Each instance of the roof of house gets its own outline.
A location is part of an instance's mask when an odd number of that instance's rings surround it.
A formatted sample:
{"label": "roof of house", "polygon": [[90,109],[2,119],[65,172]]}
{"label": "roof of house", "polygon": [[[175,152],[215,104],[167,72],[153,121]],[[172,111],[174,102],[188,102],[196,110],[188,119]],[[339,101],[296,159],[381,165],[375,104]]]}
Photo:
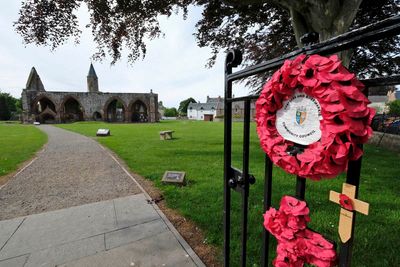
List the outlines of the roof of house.
{"label": "roof of house", "polygon": [[[190,103],[188,107],[188,109],[192,109],[199,110],[202,108],[204,109],[202,110],[209,110],[214,109],[219,110],[224,109],[224,103],[222,100],[221,102],[201,103]],[[236,109],[236,108],[240,109],[244,109],[244,101],[238,101],[240,102],[236,102],[232,103],[232,109]],[[255,101],[252,101],[251,104],[251,109],[255,109]]]}
{"label": "roof of house", "polygon": [[219,97],[213,98],[207,96],[207,103],[213,103],[224,102],[224,98]]}
{"label": "roof of house", "polygon": [[188,105],[188,109],[192,109],[199,110],[201,109],[206,110],[217,109],[218,103],[191,103]]}

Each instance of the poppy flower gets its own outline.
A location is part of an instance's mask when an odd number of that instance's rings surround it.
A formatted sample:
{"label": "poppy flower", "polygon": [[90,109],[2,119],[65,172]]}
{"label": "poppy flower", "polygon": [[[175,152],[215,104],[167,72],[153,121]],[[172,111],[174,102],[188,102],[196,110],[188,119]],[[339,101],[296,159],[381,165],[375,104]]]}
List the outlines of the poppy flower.
{"label": "poppy flower", "polygon": [[[325,57],[317,55],[301,55],[292,60],[286,60],[281,68],[273,74],[270,80],[264,85],[259,98],[256,103],[256,115],[257,131],[262,148],[274,163],[289,173],[316,180],[323,178],[331,178],[336,176],[347,169],[349,160],[356,160],[361,157],[362,151],[358,145],[366,143],[372,135],[371,121],[375,113],[374,109],[368,107],[369,100],[363,93],[364,85],[351,73],[343,66],[336,55]],[[276,129],[276,113],[283,107],[283,103],[291,98],[297,92],[301,92],[314,99],[320,105],[322,118],[319,122],[320,124],[321,136],[320,140],[307,146],[299,153],[291,153],[290,148],[294,145],[292,141],[284,139]],[[340,136],[347,136],[346,142],[340,141]]]}
{"label": "poppy flower", "polygon": [[339,202],[341,206],[347,210],[352,211],[354,210],[352,199],[348,197],[348,196],[344,194],[340,194],[339,197]]}
{"label": "poppy flower", "polygon": [[283,231],[284,231],[287,219],[286,216],[283,215],[278,211],[273,208],[270,208],[264,215],[264,227],[271,233],[279,238],[281,237]]}
{"label": "poppy flower", "polygon": [[288,215],[298,216],[303,215],[307,215],[309,214],[309,210],[305,201],[297,200],[299,199],[289,196],[285,196],[281,199],[280,206],[280,211],[283,212]]}
{"label": "poppy flower", "polygon": [[279,209],[270,208],[264,215],[264,226],[271,234],[275,236],[278,241],[277,250],[277,256],[273,261],[274,267],[302,267],[306,263],[321,267],[332,267],[336,265],[337,258],[336,253],[335,246],[321,235],[307,228],[307,223],[311,220],[308,216],[309,210],[305,201],[302,201],[290,196],[284,196],[281,201],[281,205]]}

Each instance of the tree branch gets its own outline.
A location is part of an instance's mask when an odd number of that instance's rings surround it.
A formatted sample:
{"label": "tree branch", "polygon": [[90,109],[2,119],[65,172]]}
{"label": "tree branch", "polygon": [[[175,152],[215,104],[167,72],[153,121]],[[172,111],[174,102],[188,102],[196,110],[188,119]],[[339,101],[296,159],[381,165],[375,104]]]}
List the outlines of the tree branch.
{"label": "tree branch", "polygon": [[305,1],[303,0],[224,0],[222,1],[228,5],[235,6],[244,5],[257,4],[266,3],[268,2],[282,7],[288,10],[293,7],[297,10],[300,10],[303,5],[304,7]]}

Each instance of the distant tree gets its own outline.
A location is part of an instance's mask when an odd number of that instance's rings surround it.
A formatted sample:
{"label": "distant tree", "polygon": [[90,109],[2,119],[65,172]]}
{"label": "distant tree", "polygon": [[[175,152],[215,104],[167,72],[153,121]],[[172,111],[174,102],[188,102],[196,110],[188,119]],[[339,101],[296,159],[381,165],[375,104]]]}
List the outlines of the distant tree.
{"label": "distant tree", "polygon": [[11,112],[8,105],[6,96],[5,95],[0,93],[0,120],[9,120],[11,117]]}
{"label": "distant tree", "polygon": [[18,99],[16,99],[15,106],[16,106],[16,110],[17,114],[21,114],[22,112],[22,99],[20,98]]}
{"label": "distant tree", "polygon": [[179,114],[178,113],[177,109],[173,107],[174,108],[166,108],[164,112],[164,116],[167,117],[175,117]]}
{"label": "distant tree", "polygon": [[186,115],[187,113],[188,105],[191,103],[197,103],[197,101],[191,97],[185,100],[181,101],[178,109],[179,114],[182,114]]}
{"label": "distant tree", "polygon": [[118,109],[122,109],[124,107],[122,102],[118,100],[116,103],[116,108]]}
{"label": "distant tree", "polygon": [[389,110],[389,114],[396,116],[400,116],[400,99],[398,99],[393,101],[389,103],[388,104]]}
{"label": "distant tree", "polygon": [[3,120],[9,120],[13,113],[21,114],[22,110],[22,104],[20,99],[17,99],[12,96],[8,93],[4,93],[0,92],[0,98],[2,99],[0,103],[0,111],[2,115],[0,115],[2,121]]}

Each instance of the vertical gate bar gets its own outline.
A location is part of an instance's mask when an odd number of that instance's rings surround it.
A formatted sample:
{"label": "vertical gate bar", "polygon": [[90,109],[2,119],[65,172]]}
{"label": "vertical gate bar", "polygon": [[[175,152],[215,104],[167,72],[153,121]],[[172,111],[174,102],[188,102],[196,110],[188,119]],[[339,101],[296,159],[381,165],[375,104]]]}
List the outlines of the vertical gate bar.
{"label": "vertical gate bar", "polygon": [[232,82],[227,79],[227,75],[232,74],[232,65],[228,61],[228,55],[227,60],[225,67],[225,79],[224,110],[224,207],[223,216],[224,238],[224,267],[230,267],[230,225],[231,217],[230,219],[231,196],[231,189],[229,186],[229,179],[232,177],[231,172],[231,163],[232,121],[232,103],[227,102],[227,99],[232,97]]}
{"label": "vertical gate bar", "polygon": [[248,227],[248,208],[249,186],[249,156],[250,122],[250,111],[251,101],[247,99],[244,103],[244,126],[243,132],[244,130],[243,139],[243,170],[242,174],[243,174],[242,180],[243,184],[242,201],[242,233],[241,240],[242,244],[241,259],[241,266],[244,267],[246,266],[247,239]]}
{"label": "vertical gate bar", "polygon": [[[266,153],[265,162],[265,173],[264,194],[264,208],[263,213],[271,207],[272,187],[272,174],[273,166],[272,162]],[[269,246],[270,234],[264,227],[263,232],[263,244],[262,259],[261,266],[263,267],[267,267],[269,263]]]}
{"label": "vertical gate bar", "polygon": [[305,195],[306,183],[306,179],[303,177],[297,176],[296,181],[296,198],[297,198],[301,200],[305,200]]}
{"label": "vertical gate bar", "polygon": [[[353,227],[351,233],[351,238],[345,243],[341,243],[340,249],[339,262],[339,267],[350,267],[351,265],[352,252],[354,237],[354,228],[356,216],[356,212],[353,212],[353,223],[352,221]],[[360,178],[362,158],[361,156],[357,161],[350,161],[348,167],[346,179],[346,183],[353,184],[356,188],[356,193],[355,198],[357,198],[358,194]]]}
{"label": "vertical gate bar", "polygon": [[[339,267],[350,267],[351,265],[352,253],[354,237],[354,228],[356,216],[356,212],[353,212],[353,215],[351,237],[346,243],[341,243],[340,249],[339,260]],[[358,160],[349,162],[348,167],[346,178],[346,183],[356,186],[355,198],[358,198],[358,195],[360,179],[362,160],[362,156]],[[368,98],[369,92],[369,87],[365,87],[363,94]],[[359,149],[360,147],[363,151],[363,145],[359,145]]]}

